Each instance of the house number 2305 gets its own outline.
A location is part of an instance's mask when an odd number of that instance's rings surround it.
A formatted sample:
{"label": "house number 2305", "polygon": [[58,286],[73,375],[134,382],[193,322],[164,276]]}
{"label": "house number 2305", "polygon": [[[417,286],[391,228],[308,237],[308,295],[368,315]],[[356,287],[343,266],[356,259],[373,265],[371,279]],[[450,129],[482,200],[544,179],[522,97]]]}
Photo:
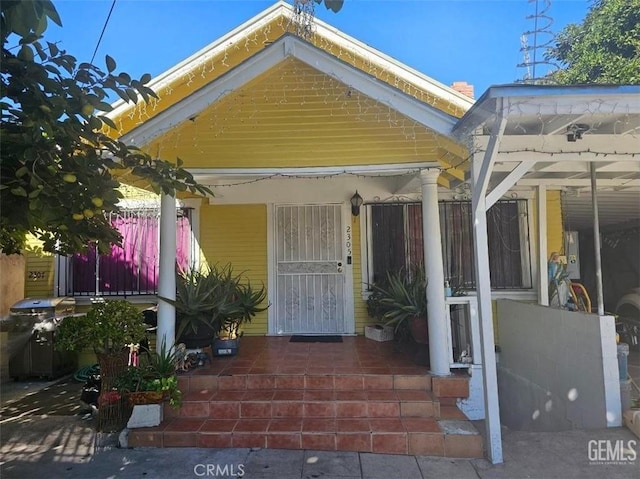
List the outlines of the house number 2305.
{"label": "house number 2305", "polygon": [[351,226],[347,224],[346,229],[346,241],[345,243],[347,256],[352,256],[352,239]]}

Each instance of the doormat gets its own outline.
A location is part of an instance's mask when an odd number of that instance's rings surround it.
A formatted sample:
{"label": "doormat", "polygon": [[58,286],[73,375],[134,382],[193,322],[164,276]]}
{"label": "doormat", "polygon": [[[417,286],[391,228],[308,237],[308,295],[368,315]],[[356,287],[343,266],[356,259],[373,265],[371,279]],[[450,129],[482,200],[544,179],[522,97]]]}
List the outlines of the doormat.
{"label": "doormat", "polygon": [[294,335],[290,337],[290,342],[314,343],[318,342],[325,343],[339,343],[343,342],[342,336],[337,335],[319,336],[298,335]]}

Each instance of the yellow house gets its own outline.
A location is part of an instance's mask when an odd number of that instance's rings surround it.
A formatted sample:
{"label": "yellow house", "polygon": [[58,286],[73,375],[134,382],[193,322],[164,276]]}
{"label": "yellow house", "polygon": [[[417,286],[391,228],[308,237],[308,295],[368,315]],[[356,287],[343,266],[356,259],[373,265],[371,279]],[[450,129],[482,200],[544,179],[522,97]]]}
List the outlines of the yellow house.
{"label": "yellow house", "polygon": [[[491,300],[507,298],[547,304],[547,256],[564,249],[560,190],[546,189],[546,185],[559,186],[568,174],[575,181],[587,181],[581,161],[604,161],[598,154],[623,158],[601,173],[621,176],[637,164],[612,150],[599,153],[624,119],[614,105],[638,92],[615,88],[550,90],[528,85],[492,87],[477,101],[410,68],[317,20],[307,29],[290,6],[281,1],[150,82],[158,97],[147,104],[116,103],[110,115],[122,141],[145,149],[153,158],[177,159],[214,193],[208,198],[151,198],[132,189],[114,225],[136,232],[112,263],[82,258],[27,258],[27,295],[47,293],[88,298],[97,295],[123,296],[142,303],[155,303],[158,296],[175,297],[175,262],[193,265],[231,264],[253,282],[266,285],[270,307],[244,328],[247,335],[362,335],[373,320],[366,312],[370,286],[390,270],[419,266],[426,272],[431,375],[448,376],[455,366],[470,369],[469,400],[460,407],[470,419],[487,418],[490,460],[502,462],[494,346],[500,340],[492,323]],[[456,306],[466,307],[470,321],[463,336],[471,363],[452,345],[451,312]],[[591,114],[594,126],[611,122],[611,129],[593,128],[578,150],[567,149],[568,132]],[[169,303],[159,301],[158,335],[175,340],[175,312]],[[450,287],[464,288],[470,293],[462,299],[447,294]],[[636,154],[637,146],[627,137],[618,145]],[[595,107],[610,97],[612,112]]]}
{"label": "yellow house", "polygon": [[[300,36],[294,9],[281,1],[152,81],[149,85],[159,96],[148,104],[117,103],[111,115],[122,141],[142,147],[153,156],[169,160],[182,159],[186,167],[213,190],[214,198],[178,200],[183,210],[188,212],[191,230],[190,261],[212,264],[228,262],[255,282],[266,284],[272,306],[244,329],[246,334],[362,334],[370,319],[366,310],[367,287],[387,269],[422,262],[424,246],[420,216],[426,181],[437,199],[444,246],[443,282],[474,288],[471,236],[468,220],[469,151],[451,135],[454,125],[473,103],[473,99],[424,75],[315,19],[313,33]],[[527,220],[496,226],[494,240],[508,242],[519,251],[515,256],[495,259],[507,262],[516,277],[497,278],[498,295],[534,299],[535,249],[528,240],[535,230],[533,193],[520,190],[499,207],[526,216]],[[135,302],[155,302],[156,281],[144,287],[85,280],[76,270],[74,282],[69,260],[28,256],[26,295],[78,295],[124,294]],[[549,250],[562,249],[561,215],[548,215]],[[140,208],[140,201],[155,202],[155,216],[160,207],[157,200],[137,198],[132,189],[130,211]],[[364,204],[358,217],[352,214],[350,202],[357,192]],[[559,194],[549,193],[547,203],[559,209]],[[107,274],[105,266],[95,277]]]}

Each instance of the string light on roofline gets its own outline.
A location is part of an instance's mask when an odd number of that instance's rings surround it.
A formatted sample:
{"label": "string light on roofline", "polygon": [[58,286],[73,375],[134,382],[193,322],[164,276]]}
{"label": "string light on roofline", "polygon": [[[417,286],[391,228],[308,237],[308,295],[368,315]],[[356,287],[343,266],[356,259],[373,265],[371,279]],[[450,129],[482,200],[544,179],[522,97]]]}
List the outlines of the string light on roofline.
{"label": "string light on roofline", "polygon": [[[176,76],[174,81],[156,89],[157,98],[152,98],[149,105],[152,112],[158,111],[163,103],[171,102],[171,98],[176,92],[180,93],[181,87],[191,81],[194,87],[200,87],[216,79],[228,71],[237,63],[244,61],[281,37],[283,32],[297,34],[294,23],[290,18],[282,16],[274,23],[256,25],[252,31],[248,31],[246,36],[241,36],[202,56],[200,64],[194,66],[194,70],[197,74],[197,84],[193,72],[186,71],[181,75]],[[313,34],[307,38],[300,36],[310,43],[343,61],[350,63],[366,73],[394,87],[428,105],[445,109],[447,113],[459,117],[465,112],[460,106],[446,104],[436,95],[425,90],[423,86],[411,82],[399,77],[397,73],[389,71],[381,62],[387,61],[381,57],[364,52],[357,46],[338,45],[319,34],[312,28]],[[115,119],[119,135],[123,135],[125,131],[124,119],[141,122],[150,117],[143,102],[127,106],[127,111]],[[314,1],[300,2],[309,8],[313,8]],[[242,57],[231,61],[233,55]]]}
{"label": "string light on roofline", "polygon": [[412,176],[419,173],[420,169],[413,169],[403,173],[393,174],[374,174],[356,173],[344,170],[345,171],[322,175],[312,175],[314,176],[292,174],[276,173],[249,180],[234,182],[217,184],[212,184],[204,185],[211,188],[218,187],[232,187],[253,184],[274,179],[303,179],[307,180],[311,179],[322,180],[330,179],[338,177],[350,176],[358,178],[399,178]]}

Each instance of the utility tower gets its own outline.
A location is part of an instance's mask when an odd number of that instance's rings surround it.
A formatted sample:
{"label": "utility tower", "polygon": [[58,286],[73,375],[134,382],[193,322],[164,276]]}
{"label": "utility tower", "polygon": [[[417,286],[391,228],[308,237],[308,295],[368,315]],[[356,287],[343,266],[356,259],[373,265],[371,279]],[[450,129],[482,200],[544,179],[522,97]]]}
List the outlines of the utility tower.
{"label": "utility tower", "polygon": [[525,17],[525,18],[533,23],[533,28],[524,32],[520,38],[520,50],[523,55],[523,62],[517,65],[517,67],[526,69],[522,79],[517,81],[524,83],[536,84],[551,83],[550,75],[559,68],[557,64],[548,60],[545,54],[546,50],[551,46],[555,38],[555,34],[550,30],[553,24],[553,20],[549,13],[551,5],[551,0],[528,0],[528,4],[533,4],[534,8],[534,13]]}

